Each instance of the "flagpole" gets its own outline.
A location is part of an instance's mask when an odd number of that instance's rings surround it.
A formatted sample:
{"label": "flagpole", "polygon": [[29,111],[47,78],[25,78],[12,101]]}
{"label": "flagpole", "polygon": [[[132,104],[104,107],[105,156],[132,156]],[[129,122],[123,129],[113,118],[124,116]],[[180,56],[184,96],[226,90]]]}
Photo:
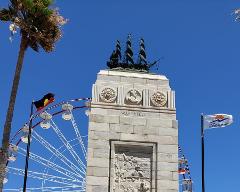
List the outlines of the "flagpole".
{"label": "flagpole", "polygon": [[31,135],[32,127],[32,123],[33,107],[34,101],[32,101],[31,106],[30,118],[29,127],[28,139],[27,150],[25,165],[25,169],[24,180],[23,188],[23,192],[26,192],[27,177],[28,173],[28,164],[30,152]]}
{"label": "flagpole", "polygon": [[201,117],[201,141],[202,157],[202,192],[205,192],[205,167],[204,160],[205,162],[204,153],[204,116],[202,112]]}

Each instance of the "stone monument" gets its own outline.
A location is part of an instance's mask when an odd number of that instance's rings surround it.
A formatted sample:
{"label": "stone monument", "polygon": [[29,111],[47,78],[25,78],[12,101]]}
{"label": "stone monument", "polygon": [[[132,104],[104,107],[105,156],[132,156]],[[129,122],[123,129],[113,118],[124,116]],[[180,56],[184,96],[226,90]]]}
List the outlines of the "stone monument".
{"label": "stone monument", "polygon": [[178,127],[176,118],[175,99],[175,92],[171,90],[168,79],[164,76],[150,73],[136,72],[129,70],[110,70],[101,70],[98,74],[97,79],[92,89],[92,97],[91,110],[89,116],[88,155],[86,185],[86,192],[178,192]]}

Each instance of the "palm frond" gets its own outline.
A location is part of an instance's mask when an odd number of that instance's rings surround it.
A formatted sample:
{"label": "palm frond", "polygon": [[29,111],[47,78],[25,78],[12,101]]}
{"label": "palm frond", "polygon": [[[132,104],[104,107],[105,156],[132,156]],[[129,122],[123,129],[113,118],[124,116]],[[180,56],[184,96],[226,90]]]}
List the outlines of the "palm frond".
{"label": "palm frond", "polygon": [[3,21],[11,21],[12,17],[13,17],[12,12],[8,9],[7,9],[4,8],[0,10],[0,20]]}

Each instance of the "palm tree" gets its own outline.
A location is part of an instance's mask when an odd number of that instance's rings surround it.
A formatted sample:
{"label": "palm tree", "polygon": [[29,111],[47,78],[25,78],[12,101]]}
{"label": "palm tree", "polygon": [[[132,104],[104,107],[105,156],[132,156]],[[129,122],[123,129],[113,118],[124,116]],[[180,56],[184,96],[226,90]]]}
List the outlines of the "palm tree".
{"label": "palm tree", "polygon": [[[22,67],[25,53],[28,47],[32,48],[34,51],[38,52],[41,47],[45,52],[50,52],[54,50],[55,43],[60,39],[62,35],[60,27],[66,23],[66,19],[65,19],[59,14],[58,10],[50,7],[53,3],[53,0],[10,0],[10,5],[6,8],[0,9],[0,20],[4,22],[11,22],[9,28],[13,35],[19,27],[20,32],[21,40],[19,52],[13,81],[12,86],[10,98],[4,128],[0,158],[0,173],[5,173],[4,172],[8,155],[9,140],[11,131],[11,126],[16,98],[20,77]],[[3,179],[2,174],[0,176],[0,191],[2,191],[3,185]]]}

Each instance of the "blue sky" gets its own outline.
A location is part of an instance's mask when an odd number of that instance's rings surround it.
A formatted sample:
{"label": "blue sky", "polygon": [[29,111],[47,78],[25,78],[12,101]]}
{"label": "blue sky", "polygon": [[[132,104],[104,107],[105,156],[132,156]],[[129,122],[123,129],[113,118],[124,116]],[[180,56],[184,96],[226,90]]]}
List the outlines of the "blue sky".
{"label": "blue sky", "polygon": [[[217,113],[228,113],[234,116],[234,124],[226,128],[206,131],[206,191],[216,191],[220,192],[235,191],[239,188],[240,158],[240,153],[238,149],[240,145],[239,112],[239,105],[240,91],[239,87],[240,77],[239,73],[240,67],[240,23],[235,22],[232,13],[235,8],[240,7],[240,3],[233,0],[204,0],[200,1],[181,0],[154,0],[150,1],[136,0],[129,1],[125,0],[119,1],[102,0],[76,1],[72,0],[64,1],[56,0],[56,5],[64,16],[69,19],[69,23],[63,28],[64,36],[56,46],[56,50],[52,53],[48,54],[42,51],[38,54],[29,49],[25,58],[12,127],[14,132],[28,119],[31,100],[38,99],[47,92],[54,92],[58,101],[71,98],[91,97],[91,87],[95,80],[98,71],[106,68],[106,63],[114,47],[114,43],[117,38],[124,43],[128,34],[131,33],[136,47],[140,37],[144,37],[146,45],[147,55],[150,61],[163,57],[161,61],[158,73],[166,75],[170,80],[171,87],[176,91],[177,119],[179,120],[179,142],[190,163],[190,167],[195,186],[195,192],[201,192],[200,113],[208,114]],[[16,34],[13,43],[9,43],[9,34],[8,25],[0,23],[0,101],[0,117],[1,127],[3,127],[12,80],[19,47],[19,38]],[[7,5],[8,0],[1,0],[0,7]],[[87,129],[86,119],[85,121],[83,129]]]}

